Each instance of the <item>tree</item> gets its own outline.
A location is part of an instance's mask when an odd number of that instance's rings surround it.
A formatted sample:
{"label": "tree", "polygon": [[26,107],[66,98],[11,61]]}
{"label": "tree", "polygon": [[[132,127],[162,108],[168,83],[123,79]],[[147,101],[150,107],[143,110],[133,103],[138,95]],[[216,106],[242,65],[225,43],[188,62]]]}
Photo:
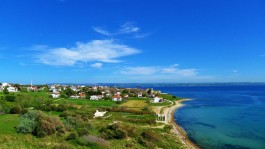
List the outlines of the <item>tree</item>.
{"label": "tree", "polygon": [[5,95],[6,94],[9,94],[8,87],[6,86],[3,91]]}
{"label": "tree", "polygon": [[68,87],[67,88],[64,92],[68,97],[69,97],[75,94],[75,91],[74,91]]}
{"label": "tree", "polygon": [[10,109],[10,114],[20,114],[22,111],[22,109],[20,105],[17,105],[13,107]]}

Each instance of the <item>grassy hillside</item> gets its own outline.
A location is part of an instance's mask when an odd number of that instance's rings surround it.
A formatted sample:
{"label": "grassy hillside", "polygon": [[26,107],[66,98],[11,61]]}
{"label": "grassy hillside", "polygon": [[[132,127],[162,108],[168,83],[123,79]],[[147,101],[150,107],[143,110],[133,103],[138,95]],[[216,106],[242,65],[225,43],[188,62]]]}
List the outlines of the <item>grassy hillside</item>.
{"label": "grassy hillside", "polygon": [[[31,92],[27,93],[5,94],[0,93],[0,114],[0,141],[0,148],[16,148],[20,149],[33,148],[80,148],[107,148],[112,149],[137,148],[141,149],[148,148],[184,148],[175,135],[171,134],[167,128],[163,125],[156,122],[156,116],[152,110],[152,106],[156,106],[149,103],[149,98],[132,98],[120,103],[106,100],[92,101],[84,99],[51,99],[47,93]],[[103,118],[93,118],[93,115],[96,110],[103,111],[108,111]],[[170,104],[166,102],[160,104],[160,106]],[[20,113],[18,114],[10,114],[11,111]],[[31,126],[29,128],[24,126]],[[169,98],[173,97],[168,95]]]}

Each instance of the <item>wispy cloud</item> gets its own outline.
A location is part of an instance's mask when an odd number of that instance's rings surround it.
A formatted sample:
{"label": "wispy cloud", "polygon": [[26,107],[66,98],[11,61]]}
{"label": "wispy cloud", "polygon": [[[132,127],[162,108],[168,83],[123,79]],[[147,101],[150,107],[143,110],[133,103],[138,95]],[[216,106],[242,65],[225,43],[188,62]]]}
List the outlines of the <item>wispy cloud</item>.
{"label": "wispy cloud", "polygon": [[119,33],[122,34],[135,33],[140,31],[140,28],[136,26],[131,22],[128,22],[121,26],[120,30],[119,28]]}
{"label": "wispy cloud", "polygon": [[130,75],[176,75],[184,77],[188,77],[197,76],[198,72],[198,70],[196,69],[182,69],[178,68],[178,64],[173,64],[175,65],[162,67],[160,66],[142,67],[127,67],[120,71],[121,74]]}
{"label": "wispy cloud", "polygon": [[159,70],[155,67],[127,67],[120,71],[121,74],[130,75],[152,75],[154,74]]}
{"label": "wispy cloud", "polygon": [[111,32],[101,27],[93,27],[92,29],[96,32],[105,36],[109,36],[126,35],[130,35],[130,38],[143,38],[150,35],[152,33],[142,33],[140,32],[141,28],[135,25],[135,23],[131,22],[126,22],[125,24],[121,25],[119,29],[115,31]]}
{"label": "wispy cloud", "polygon": [[182,79],[201,80],[207,80],[215,78],[211,76],[203,76],[199,74],[199,70],[194,68],[183,69],[179,68],[179,65],[177,64],[173,64],[175,65],[167,66],[160,66],[134,67],[126,67],[119,71],[120,74],[129,76],[131,79],[138,78],[138,80],[149,80],[154,82],[157,80],[164,81],[168,80],[177,81],[175,80],[181,81]]}
{"label": "wispy cloud", "polygon": [[129,45],[120,44],[116,42],[113,40],[94,40],[89,42],[85,43],[80,42],[76,43],[76,46],[68,48],[63,47],[59,48],[47,49],[46,51],[42,51],[41,53],[37,55],[38,62],[49,65],[58,66],[73,66],[79,63],[94,62],[98,62],[113,63],[122,62],[118,59],[121,57],[127,56],[139,53],[141,52],[139,50],[128,46]]}
{"label": "wispy cloud", "polygon": [[93,63],[95,64],[91,64],[90,66],[96,68],[100,68],[104,65],[101,63]]}
{"label": "wispy cloud", "polygon": [[93,27],[92,29],[96,32],[103,35],[108,36],[112,36],[113,34],[107,31],[100,27]]}
{"label": "wispy cloud", "polygon": [[179,81],[177,82],[202,81],[212,80],[216,77],[210,76],[200,75],[199,73],[199,69],[192,68],[184,69],[179,68],[179,64],[173,64],[175,65],[167,66],[149,66],[145,67],[141,66],[142,67],[126,67],[118,72],[122,75],[126,75],[126,78],[132,82],[174,82]]}

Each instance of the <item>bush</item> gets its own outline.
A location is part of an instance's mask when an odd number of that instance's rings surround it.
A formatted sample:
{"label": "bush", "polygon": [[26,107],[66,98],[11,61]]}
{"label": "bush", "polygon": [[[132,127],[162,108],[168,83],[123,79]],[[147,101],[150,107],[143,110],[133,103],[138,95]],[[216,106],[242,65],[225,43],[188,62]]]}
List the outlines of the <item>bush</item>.
{"label": "bush", "polygon": [[117,139],[122,139],[127,137],[127,134],[124,130],[120,129],[116,129],[115,132],[115,134],[114,138]]}
{"label": "bush", "polygon": [[20,120],[19,120],[20,122],[18,126],[16,127],[16,131],[19,133],[33,133],[33,131],[34,131],[36,127],[37,119],[39,119],[42,115],[44,113],[42,113],[38,111],[31,111],[27,113],[20,116]]}
{"label": "bush", "polygon": [[5,97],[5,100],[11,102],[12,102],[16,101],[16,97],[13,95],[9,95]]}
{"label": "bush", "polygon": [[69,111],[62,111],[64,112],[60,114],[60,117],[65,117],[72,116],[72,113]]}
{"label": "bush", "polygon": [[78,135],[81,136],[88,135],[89,133],[88,129],[84,128],[78,128],[77,131]]}
{"label": "bush", "polygon": [[110,125],[105,128],[103,128],[99,131],[101,132],[101,137],[105,139],[123,139],[127,137],[127,132],[123,129],[121,125],[117,124],[112,124],[114,125]]}
{"label": "bush", "polygon": [[13,107],[10,109],[10,114],[20,114],[22,111],[22,109],[20,105],[17,105]]}
{"label": "bush", "polygon": [[74,140],[78,138],[78,136],[77,132],[73,131],[75,132],[71,132],[67,137],[66,140],[70,141],[68,140]]}
{"label": "bush", "polygon": [[64,126],[63,125],[58,118],[49,116],[43,116],[40,118],[39,119],[37,123],[36,129],[37,135],[38,137],[38,132],[39,132],[43,131],[47,133],[47,135],[51,135],[55,133],[57,130],[64,129]]}
{"label": "bush", "polygon": [[164,128],[165,133],[166,132],[170,132],[171,128],[172,130],[172,125],[165,125]]}
{"label": "bush", "polygon": [[24,108],[23,108],[21,112],[21,114],[25,114],[28,113],[28,109]]}
{"label": "bush", "polygon": [[150,142],[155,142],[161,140],[157,135],[157,134],[150,130],[147,130],[143,131],[141,135],[142,137]]}
{"label": "bush", "polygon": [[[38,121],[36,130],[37,134],[38,137],[39,132],[43,132],[42,131],[47,133],[47,135],[50,135],[55,133],[56,132],[56,128],[54,124],[50,118],[48,117],[44,117],[42,118]],[[39,137],[41,137],[40,135]]]}
{"label": "bush", "polygon": [[46,135],[47,137],[47,133],[44,131],[39,131],[38,133],[37,131],[37,136],[41,138],[45,137]]}
{"label": "bush", "polygon": [[50,135],[56,133],[56,132],[60,133],[64,133],[64,126],[59,119],[55,117],[49,116],[44,115],[42,112],[36,111],[29,111],[28,113],[21,115],[20,120],[20,122],[16,129],[18,133],[31,133],[39,137],[45,137],[46,135]]}
{"label": "bush", "polygon": [[91,124],[87,121],[85,121],[82,117],[78,116],[74,117],[68,116],[70,117],[66,117],[65,121],[66,125],[70,128],[76,129],[81,128],[91,128]]}
{"label": "bush", "polygon": [[[97,136],[87,135],[89,136],[84,136],[77,139],[77,142],[79,145],[88,146],[90,147],[92,148],[94,147],[91,147],[92,146],[94,145],[92,144],[95,144],[101,147],[102,148],[107,148],[109,147],[109,143],[105,140],[101,138],[95,137]],[[95,146],[94,149],[95,148],[96,148]]]}
{"label": "bush", "polygon": [[57,144],[53,146],[53,149],[67,149],[72,148],[65,142],[60,143],[62,144]]}

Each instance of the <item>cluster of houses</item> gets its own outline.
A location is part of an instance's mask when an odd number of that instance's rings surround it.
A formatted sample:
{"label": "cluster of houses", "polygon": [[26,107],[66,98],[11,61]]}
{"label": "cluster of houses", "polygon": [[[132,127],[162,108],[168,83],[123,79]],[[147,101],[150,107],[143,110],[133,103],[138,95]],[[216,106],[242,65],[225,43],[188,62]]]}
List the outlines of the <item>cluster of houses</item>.
{"label": "cluster of houses", "polygon": [[8,91],[9,92],[18,92],[18,88],[8,83],[1,83],[0,87],[0,91],[2,91],[6,88]]}
{"label": "cluster of houses", "polygon": [[[27,90],[28,91],[38,92],[46,89],[47,92],[49,92],[52,98],[60,98],[62,93],[69,88],[74,94],[67,96],[72,99],[81,99],[100,100],[106,98],[111,99],[114,101],[122,101],[123,99],[127,99],[130,97],[134,97],[143,98],[148,97],[154,99],[150,102],[156,103],[163,102],[163,99],[157,96],[162,92],[158,91],[154,91],[153,89],[148,89],[126,88],[122,88],[124,89],[114,87],[104,86],[81,86],[75,85],[77,86],[71,85],[72,86],[67,85],[63,85],[57,84],[49,85],[35,86],[31,83],[30,85],[20,85],[19,87],[15,85],[7,83],[0,83],[0,91],[3,91],[6,87],[9,92],[18,92],[23,88]],[[97,94],[94,94],[88,96],[86,93],[88,91],[92,91]]]}

